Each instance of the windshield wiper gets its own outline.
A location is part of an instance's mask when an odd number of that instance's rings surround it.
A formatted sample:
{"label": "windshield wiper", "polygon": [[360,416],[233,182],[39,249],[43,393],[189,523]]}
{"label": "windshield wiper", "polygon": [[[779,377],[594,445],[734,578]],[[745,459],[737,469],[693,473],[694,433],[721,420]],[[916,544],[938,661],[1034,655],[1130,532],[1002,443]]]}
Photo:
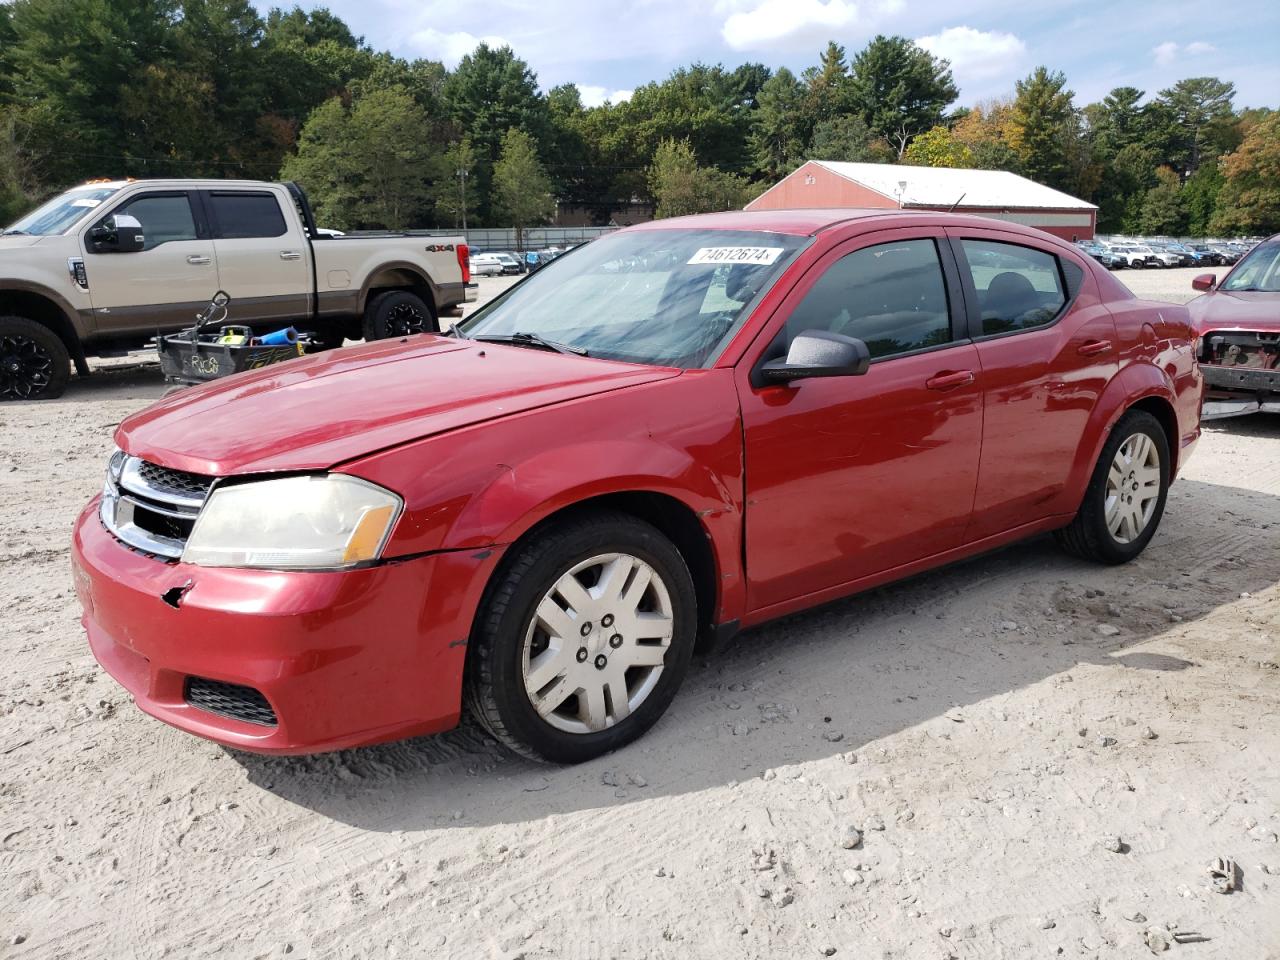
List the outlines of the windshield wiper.
{"label": "windshield wiper", "polygon": [[450,325],[449,329],[445,331],[444,336],[461,339],[469,339],[468,335],[462,330],[460,324],[455,323]]}
{"label": "windshield wiper", "polygon": [[2,231],[0,231],[0,235],[27,235],[26,231],[18,229],[9,229]]}
{"label": "windshield wiper", "polygon": [[510,335],[477,335],[470,338],[478,341],[504,343],[519,346],[527,346],[554,351],[560,353],[581,356],[589,356],[586,349],[546,339],[536,334],[527,332],[517,332]]}

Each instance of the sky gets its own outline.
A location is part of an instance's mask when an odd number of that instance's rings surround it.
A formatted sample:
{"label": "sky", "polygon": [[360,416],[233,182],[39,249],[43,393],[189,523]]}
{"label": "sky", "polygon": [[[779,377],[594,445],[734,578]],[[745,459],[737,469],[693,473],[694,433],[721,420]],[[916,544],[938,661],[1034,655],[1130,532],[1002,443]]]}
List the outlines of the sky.
{"label": "sky", "polygon": [[1099,99],[1115,86],[1134,86],[1152,95],[1185,77],[1211,75],[1236,83],[1236,106],[1280,106],[1280,1],[1236,0],[1220,9],[1199,0],[1162,0],[1156,3],[1085,0],[630,0],[539,0],[535,3],[507,0],[302,0],[302,7],[327,6],[372,46],[406,58],[440,59],[451,68],[480,41],[510,45],[534,70],[544,91],[567,81],[577,84],[587,105],[625,100],[636,86],[666,77],[674,68],[698,61],[732,67],[751,60],[799,71],[815,62],[829,39],[844,44],[850,56],[878,33],[904,35],[951,62],[963,105],[1013,93],[1014,82],[1041,64],[1064,72],[1080,106]]}

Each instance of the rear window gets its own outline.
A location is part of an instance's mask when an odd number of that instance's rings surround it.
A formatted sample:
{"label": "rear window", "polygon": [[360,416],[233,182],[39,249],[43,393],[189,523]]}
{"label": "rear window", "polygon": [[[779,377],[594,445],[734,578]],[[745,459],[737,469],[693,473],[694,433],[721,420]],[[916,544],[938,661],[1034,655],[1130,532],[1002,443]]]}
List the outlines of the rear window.
{"label": "rear window", "polygon": [[275,195],[264,193],[214,193],[208,195],[216,238],[225,239],[273,238],[284,235],[287,231],[287,225]]}
{"label": "rear window", "polygon": [[993,335],[1042,327],[1052,322],[1067,302],[1057,257],[1037,249],[999,242],[965,239],[962,244],[980,306],[983,335]]}

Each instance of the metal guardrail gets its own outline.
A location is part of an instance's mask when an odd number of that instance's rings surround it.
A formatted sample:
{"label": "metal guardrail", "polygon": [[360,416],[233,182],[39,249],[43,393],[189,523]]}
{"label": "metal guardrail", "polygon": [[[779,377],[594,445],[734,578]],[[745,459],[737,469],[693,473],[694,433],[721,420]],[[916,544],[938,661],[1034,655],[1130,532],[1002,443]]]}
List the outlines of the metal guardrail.
{"label": "metal guardrail", "polygon": [[[619,229],[618,227],[537,227],[524,230],[524,249],[536,250],[551,247],[565,247],[578,245]],[[466,231],[469,248],[474,252],[493,251],[511,251],[516,249],[516,233],[514,229],[480,228]]]}

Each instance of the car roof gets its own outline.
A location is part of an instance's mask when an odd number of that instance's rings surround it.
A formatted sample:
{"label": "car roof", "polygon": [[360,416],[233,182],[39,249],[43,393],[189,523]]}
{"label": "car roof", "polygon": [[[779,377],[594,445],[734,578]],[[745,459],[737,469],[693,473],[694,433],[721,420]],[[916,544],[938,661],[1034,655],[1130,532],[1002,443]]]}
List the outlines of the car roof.
{"label": "car roof", "polygon": [[995,228],[1039,238],[1046,236],[1045,232],[1011,222],[968,214],[957,214],[923,210],[840,208],[806,208],[802,209],[745,211],[737,210],[655,220],[624,228],[624,232],[641,230],[692,229],[754,231],[803,236],[812,236],[837,226],[859,221],[897,220],[905,227],[912,221],[929,222],[943,222],[950,225]]}

